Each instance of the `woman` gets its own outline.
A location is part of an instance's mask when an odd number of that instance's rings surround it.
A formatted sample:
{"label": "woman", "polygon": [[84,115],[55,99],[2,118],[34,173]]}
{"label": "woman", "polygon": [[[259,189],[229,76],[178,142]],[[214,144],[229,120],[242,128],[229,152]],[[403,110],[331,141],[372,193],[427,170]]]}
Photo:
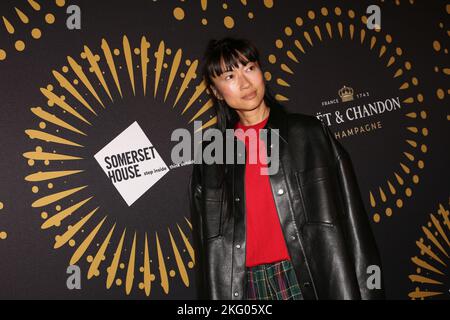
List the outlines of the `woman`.
{"label": "woman", "polygon": [[[226,38],[210,41],[205,54],[203,74],[215,103],[217,114],[217,127],[224,133],[228,129],[237,129],[232,139],[236,151],[245,144],[245,164],[233,163],[194,164],[190,188],[192,217],[197,256],[199,297],[210,299],[378,299],[383,297],[380,275],[374,277],[368,270],[380,270],[380,259],[360,195],[348,155],[324,125],[314,117],[286,113],[267,91],[257,49],[247,40]],[[267,175],[268,159],[276,147],[277,163],[277,170]],[[263,128],[277,133],[276,143],[260,138]],[[257,132],[256,148],[251,147],[253,142],[245,134],[250,131]],[[255,151],[258,155],[256,163],[249,160]],[[231,138],[224,134],[224,140]]]}

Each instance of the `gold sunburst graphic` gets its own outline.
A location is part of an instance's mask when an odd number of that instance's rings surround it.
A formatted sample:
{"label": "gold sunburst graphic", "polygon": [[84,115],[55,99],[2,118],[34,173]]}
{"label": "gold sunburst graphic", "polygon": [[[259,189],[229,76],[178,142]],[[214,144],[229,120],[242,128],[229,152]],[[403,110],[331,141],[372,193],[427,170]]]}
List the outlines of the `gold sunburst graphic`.
{"label": "gold sunburst graphic", "polygon": [[[225,16],[223,19],[223,24],[227,29],[231,29],[235,27],[235,19],[231,12],[230,3],[224,1],[222,4],[222,8],[225,12]],[[173,10],[173,15],[175,19],[180,21],[185,19],[187,9],[183,8],[186,4],[181,1],[180,6],[176,6]],[[204,14],[207,14],[208,7],[211,1],[205,0],[198,1],[199,6]],[[265,7],[269,9],[273,8],[274,4],[274,0],[262,0]],[[250,6],[247,0],[240,0],[240,5],[242,6],[238,9],[242,11],[242,7],[246,9]],[[253,11],[249,10],[246,16],[250,19],[254,19],[255,15]],[[205,16],[201,20],[201,24],[205,26],[208,25],[208,20]],[[217,4],[215,1],[214,3],[216,6]]]}
{"label": "gold sunburst graphic", "polygon": [[[38,40],[42,38],[42,31],[44,27],[39,25],[30,26],[30,21],[35,20],[29,18],[38,15],[46,25],[51,25],[55,23],[56,19],[56,13],[51,11],[44,11],[39,0],[28,0],[20,6],[14,7],[14,11],[15,15],[11,17],[7,16],[2,16],[3,27],[5,28],[2,30],[14,39],[14,49],[0,46],[0,61],[6,60],[9,54],[8,52],[23,52],[26,48],[26,37],[29,37],[18,31],[24,29],[29,29],[32,40]],[[58,8],[63,8],[66,4],[66,0],[54,0],[55,3]]]}
{"label": "gold sunburst graphic", "polygon": [[[450,37],[450,30],[445,30],[447,27],[443,21],[439,21],[438,25],[439,29],[439,36],[434,39],[432,43],[433,51],[436,56],[434,70],[436,78],[437,78],[435,83],[441,83],[438,87],[434,89],[437,97],[439,101],[443,101],[447,99],[450,94],[450,89],[446,88],[448,81],[448,77],[450,74],[450,69],[447,64],[448,60],[448,47],[444,44],[448,44],[448,37]],[[444,12],[448,22],[448,17],[450,14],[450,4],[445,4],[445,8]],[[450,114],[446,114],[446,119],[450,122]],[[448,108],[448,104],[442,104]]]}
{"label": "gold sunburst graphic", "polygon": [[408,294],[409,298],[422,300],[435,297],[441,297],[450,293],[448,285],[450,280],[449,268],[450,260],[450,228],[449,209],[440,204],[436,214],[432,212],[429,216],[430,218],[426,225],[422,225],[423,236],[415,243],[420,251],[419,256],[412,257],[411,260],[416,269],[416,273],[408,276],[411,282],[415,285],[415,289]]}
{"label": "gold sunburst graphic", "polygon": [[338,39],[344,41],[355,41],[370,51],[375,53],[377,58],[381,60],[392,74],[392,78],[398,82],[398,89],[405,97],[401,102],[407,105],[408,110],[405,114],[405,129],[410,137],[404,141],[404,149],[401,153],[403,158],[399,163],[399,167],[392,172],[383,183],[378,186],[376,191],[369,190],[368,195],[374,222],[379,223],[383,214],[389,218],[394,211],[403,207],[405,199],[411,198],[413,191],[412,185],[419,184],[420,170],[424,169],[425,164],[422,158],[429,150],[424,140],[430,135],[425,123],[429,114],[422,107],[424,96],[419,90],[419,79],[414,73],[413,64],[404,58],[403,49],[395,45],[393,38],[390,34],[383,34],[379,29],[372,32],[366,28],[367,17],[362,14],[359,18],[353,9],[344,10],[339,7],[332,8],[322,7],[319,11],[309,10],[305,17],[298,16],[292,25],[284,26],[284,35],[274,42],[278,54],[269,54],[267,58],[269,62],[280,69],[280,75],[275,80],[270,72],[265,72],[266,81],[274,82],[275,94],[276,99],[280,101],[289,101],[288,91],[296,76],[295,69],[297,65],[301,64],[303,58],[313,46],[322,45],[328,39]]}
{"label": "gold sunburst graphic", "polygon": [[[70,265],[78,264],[84,256],[89,265],[87,279],[98,277],[106,271],[106,288],[110,289],[113,285],[123,286],[127,295],[136,287],[144,291],[147,296],[151,294],[152,283],[158,281],[164,293],[169,294],[171,280],[179,278],[187,288],[190,283],[189,270],[195,266],[195,254],[187,234],[191,231],[192,225],[186,217],[162,233],[151,229],[141,233],[120,224],[101,209],[102,204],[110,201],[96,195],[79,177],[91,173],[83,167],[84,160],[79,151],[87,146],[76,140],[86,136],[93,122],[97,123],[103,114],[113,107],[115,102],[125,98],[134,98],[138,95],[151,101],[158,98],[179,117],[187,118],[188,111],[196,113],[186,123],[202,119],[213,104],[206,91],[206,83],[197,78],[198,61],[184,58],[182,49],[172,51],[163,40],[152,45],[144,35],[134,49],[127,36],[123,36],[121,44],[114,48],[106,39],[102,39],[100,53],[85,45],[80,61],[70,56],[66,57],[68,65],[52,71],[55,82],[40,90],[47,101],[47,107],[35,106],[30,109],[38,121],[38,127],[25,130],[26,135],[36,143],[35,148],[23,154],[32,170],[24,179],[32,184],[31,190],[37,197],[30,206],[39,211],[44,221],[40,228],[44,230],[56,229],[60,233],[55,236],[54,250],[69,245],[74,251],[70,259]],[[209,117],[202,129],[216,124],[216,117]],[[78,195],[79,200],[64,207],[60,202],[73,202],[73,197]],[[50,126],[57,129],[51,133]],[[66,179],[62,185],[61,179]],[[151,251],[153,245],[156,249]]]}
{"label": "gold sunburst graphic", "polygon": [[[0,240],[5,240],[7,237],[7,232],[0,229]],[[0,213],[1,215],[3,208],[4,210],[4,204],[1,200],[0,203]]]}

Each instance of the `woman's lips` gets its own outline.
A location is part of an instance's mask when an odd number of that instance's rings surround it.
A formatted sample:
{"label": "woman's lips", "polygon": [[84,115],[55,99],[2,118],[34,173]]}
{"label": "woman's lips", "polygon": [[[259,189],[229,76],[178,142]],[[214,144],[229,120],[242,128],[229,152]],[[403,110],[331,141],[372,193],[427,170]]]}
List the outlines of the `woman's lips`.
{"label": "woman's lips", "polygon": [[256,97],[256,91],[255,91],[251,93],[242,97],[244,100],[250,100]]}

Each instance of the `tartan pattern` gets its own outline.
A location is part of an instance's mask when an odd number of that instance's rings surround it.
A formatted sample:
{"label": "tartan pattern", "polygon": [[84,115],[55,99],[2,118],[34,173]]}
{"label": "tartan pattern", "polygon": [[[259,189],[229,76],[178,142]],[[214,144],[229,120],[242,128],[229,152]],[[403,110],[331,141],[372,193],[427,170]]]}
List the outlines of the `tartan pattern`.
{"label": "tartan pattern", "polygon": [[278,262],[269,264],[264,264],[248,268],[247,269],[247,292],[246,294],[247,300],[304,300],[300,290],[292,263],[288,260]]}

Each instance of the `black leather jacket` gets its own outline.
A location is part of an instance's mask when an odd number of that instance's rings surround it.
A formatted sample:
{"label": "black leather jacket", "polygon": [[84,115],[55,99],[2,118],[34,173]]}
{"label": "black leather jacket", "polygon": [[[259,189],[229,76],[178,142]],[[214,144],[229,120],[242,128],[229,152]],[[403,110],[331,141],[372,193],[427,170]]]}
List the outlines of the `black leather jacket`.
{"label": "black leather jacket", "polygon": [[[265,129],[279,129],[280,149],[280,166],[277,174],[269,176],[273,195],[286,243],[304,299],[384,299],[384,289],[368,289],[366,282],[370,275],[366,269],[372,265],[381,266],[378,252],[348,155],[324,125],[314,117],[298,114],[288,114],[277,106],[272,107]],[[197,277],[196,282],[200,299],[245,299],[246,281],[245,253],[246,247],[244,176],[245,164],[210,165],[194,164],[190,187],[192,220],[196,250]],[[235,138],[234,143],[243,143]]]}

